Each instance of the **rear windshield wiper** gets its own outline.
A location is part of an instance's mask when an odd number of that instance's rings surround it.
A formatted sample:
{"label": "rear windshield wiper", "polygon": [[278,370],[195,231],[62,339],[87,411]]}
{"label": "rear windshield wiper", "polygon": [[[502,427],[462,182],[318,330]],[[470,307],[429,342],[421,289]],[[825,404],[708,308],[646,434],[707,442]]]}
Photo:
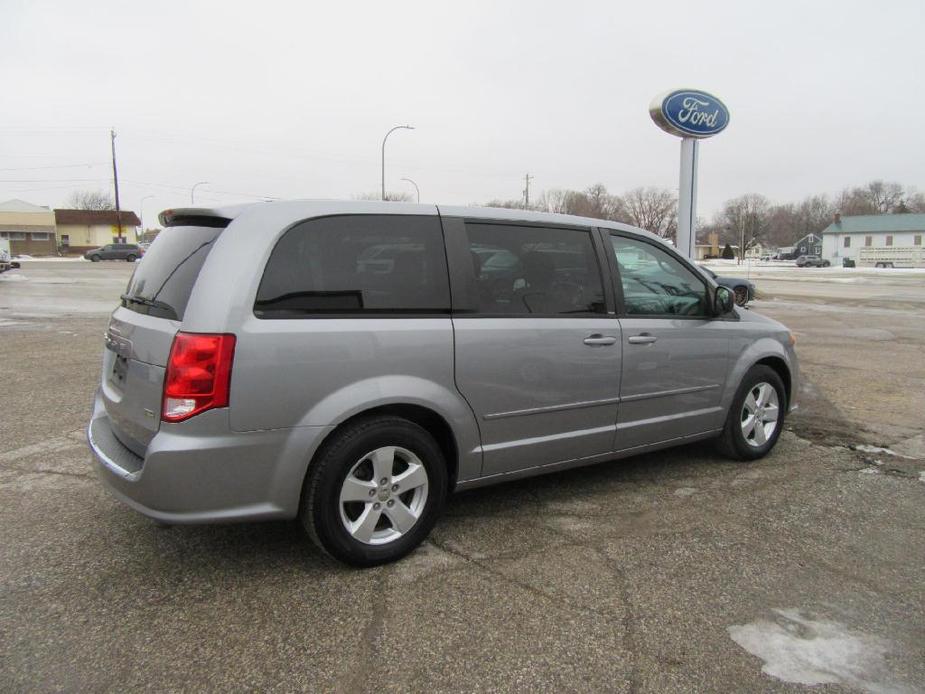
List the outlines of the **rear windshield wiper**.
{"label": "rear windshield wiper", "polygon": [[176,319],[177,317],[175,309],[167,303],[160,301],[140,296],[135,296],[126,294],[122,294],[120,297],[125,304],[130,303],[137,304],[162,311],[168,314],[170,318]]}

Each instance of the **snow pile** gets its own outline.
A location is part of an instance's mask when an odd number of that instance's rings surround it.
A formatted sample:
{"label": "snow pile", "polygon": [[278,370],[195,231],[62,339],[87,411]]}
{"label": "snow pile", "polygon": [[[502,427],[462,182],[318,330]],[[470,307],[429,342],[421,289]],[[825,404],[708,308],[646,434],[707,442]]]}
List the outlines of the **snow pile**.
{"label": "snow pile", "polygon": [[729,636],[741,647],[764,661],[763,672],[785,682],[805,685],[838,684],[866,691],[881,692],[902,691],[890,683],[890,673],[885,660],[889,644],[878,637],[852,632],[838,622],[809,618],[797,609],[775,609],[775,620],[758,620],[749,624],[728,627]]}

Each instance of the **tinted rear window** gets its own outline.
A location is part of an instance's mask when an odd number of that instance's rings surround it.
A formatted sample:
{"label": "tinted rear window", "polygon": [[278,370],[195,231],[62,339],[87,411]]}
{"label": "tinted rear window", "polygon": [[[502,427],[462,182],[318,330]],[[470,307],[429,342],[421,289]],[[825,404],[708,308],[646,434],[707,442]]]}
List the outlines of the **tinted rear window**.
{"label": "tinted rear window", "polygon": [[122,301],[122,305],[137,312],[170,319],[181,320],[200,270],[215,240],[221,232],[221,228],[194,226],[166,227],[156,238],[133,273]]}
{"label": "tinted rear window", "polygon": [[450,309],[449,287],[446,260],[440,223],[436,217],[408,215],[349,215],[311,220],[298,225],[286,232],[273,250],[260,285],[254,309],[257,316],[263,318],[289,318],[321,313],[444,313]]}

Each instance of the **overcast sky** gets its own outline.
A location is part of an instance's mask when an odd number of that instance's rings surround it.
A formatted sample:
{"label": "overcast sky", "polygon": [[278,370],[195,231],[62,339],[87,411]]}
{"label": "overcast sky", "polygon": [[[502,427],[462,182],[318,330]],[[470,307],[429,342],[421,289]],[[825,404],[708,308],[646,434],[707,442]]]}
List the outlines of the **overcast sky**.
{"label": "overcast sky", "polygon": [[381,137],[392,125],[410,123],[416,130],[394,132],[387,145],[387,188],[413,193],[404,176],[419,183],[422,201],[463,204],[520,197],[525,172],[534,176],[533,189],[584,188],[599,181],[615,193],[639,186],[677,188],[679,141],[651,123],[647,105],[657,93],[680,86],[702,88],[724,99],[732,114],[729,129],[701,146],[699,214],[708,218],[727,198],[758,191],[779,203],[883,177],[925,190],[925,88],[925,4],[924,0],[759,2],[547,2],[251,2],[236,11],[236,3],[0,0],[0,201],[14,197],[47,206],[61,206],[73,190],[111,187],[108,127],[116,127],[123,208],[137,210],[142,196],[149,225],[159,209],[188,203],[190,186],[200,180],[197,203],[255,201],[253,196],[346,198],[379,190]]}

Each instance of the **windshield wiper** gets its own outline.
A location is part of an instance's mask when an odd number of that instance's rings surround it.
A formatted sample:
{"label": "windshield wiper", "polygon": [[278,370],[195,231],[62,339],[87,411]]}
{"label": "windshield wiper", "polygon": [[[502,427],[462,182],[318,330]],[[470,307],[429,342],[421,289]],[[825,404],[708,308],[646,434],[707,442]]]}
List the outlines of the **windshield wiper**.
{"label": "windshield wiper", "polygon": [[177,318],[175,309],[167,303],[160,301],[140,296],[135,296],[127,294],[122,294],[120,297],[124,303],[132,303],[142,305],[150,308],[154,308],[168,313],[171,318],[175,319]]}

